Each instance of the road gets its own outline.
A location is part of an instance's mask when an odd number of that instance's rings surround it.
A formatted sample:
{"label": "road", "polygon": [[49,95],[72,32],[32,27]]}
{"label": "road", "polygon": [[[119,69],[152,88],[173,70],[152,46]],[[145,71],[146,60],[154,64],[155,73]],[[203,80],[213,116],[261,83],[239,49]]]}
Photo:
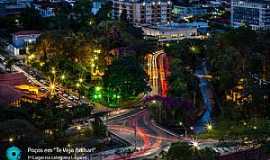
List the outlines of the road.
{"label": "road", "polygon": [[133,112],[124,116],[120,116],[119,118],[115,118],[111,120],[107,123],[108,129],[113,133],[124,139],[130,143],[131,143],[133,147],[136,147],[137,151],[130,154],[122,155],[115,154],[107,156],[102,158],[105,160],[119,160],[124,158],[127,159],[135,159],[144,157],[145,158],[150,156],[154,156],[158,154],[163,150],[168,147],[171,143],[179,140],[179,136],[169,134],[164,130],[160,128],[151,120],[149,111],[146,108],[135,113]]}
{"label": "road", "polygon": [[151,119],[149,111],[146,109],[134,109],[127,113],[110,119],[107,123],[108,128],[110,132],[133,145],[126,148],[134,150],[136,146],[136,152],[127,152],[128,150],[124,148],[118,149],[114,149],[96,154],[97,159],[90,159],[93,160],[124,160],[148,158],[152,158],[158,155],[163,150],[167,151],[171,143],[180,141],[184,141],[192,144],[196,142],[200,145],[209,146],[217,142],[212,140],[195,141],[192,137],[182,137],[175,134],[165,129],[160,127]]}
{"label": "road", "polygon": [[162,50],[160,50],[156,52],[147,56],[147,58],[148,64],[147,62],[148,67],[147,72],[150,78],[150,85],[152,89],[151,94],[152,96],[161,94],[162,96],[166,96],[167,90],[167,83],[166,76],[168,71],[166,69],[167,67],[165,61],[166,63],[166,53]]}
{"label": "road", "polygon": [[[50,90],[49,83],[50,82],[43,83],[37,78],[38,76],[36,72],[34,72],[32,68],[28,69],[25,69],[30,67],[21,67],[15,64],[13,65],[12,66],[12,70],[14,71],[23,73],[27,78],[33,84],[41,89],[45,89],[48,91]],[[74,94],[65,94],[64,91],[69,89],[67,89],[65,88],[59,84],[55,84],[55,89],[59,91],[56,91],[55,93],[56,95],[62,103],[61,105],[63,106],[67,106],[71,107],[79,105],[80,103],[77,97],[73,95],[76,95]],[[6,61],[6,59],[4,56],[0,55],[0,58],[2,62]],[[0,62],[0,67],[4,69],[5,67],[5,65],[1,63]],[[25,66],[24,64],[23,66]],[[86,101],[85,99],[84,101]]]}

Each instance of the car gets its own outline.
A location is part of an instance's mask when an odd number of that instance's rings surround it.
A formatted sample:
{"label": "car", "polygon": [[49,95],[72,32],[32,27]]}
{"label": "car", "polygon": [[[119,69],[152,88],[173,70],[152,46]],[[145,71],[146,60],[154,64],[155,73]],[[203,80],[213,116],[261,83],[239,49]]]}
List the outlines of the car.
{"label": "car", "polygon": [[76,100],[79,100],[79,98],[75,96],[71,96]]}
{"label": "car", "polygon": [[43,91],[47,91],[47,89],[43,87],[41,87],[40,90]]}
{"label": "car", "polygon": [[59,104],[61,105],[56,106],[56,108],[63,108],[63,105]]}
{"label": "car", "polygon": [[73,100],[73,97],[69,96],[68,97],[69,100]]}

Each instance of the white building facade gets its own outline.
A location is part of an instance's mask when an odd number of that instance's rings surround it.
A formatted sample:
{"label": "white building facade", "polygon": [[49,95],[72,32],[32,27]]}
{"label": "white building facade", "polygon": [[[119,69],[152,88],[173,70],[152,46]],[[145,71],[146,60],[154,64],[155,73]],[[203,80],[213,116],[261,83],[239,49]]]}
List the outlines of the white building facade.
{"label": "white building facade", "polygon": [[131,22],[135,24],[163,24],[167,23],[171,21],[171,17],[172,3],[170,0],[166,1],[156,0],[151,1],[149,0],[142,1],[144,0],[113,0],[113,17],[118,18],[119,18],[124,11],[126,11],[127,15],[127,19]]}
{"label": "white building facade", "polygon": [[19,31],[21,32],[17,32],[12,35],[12,43],[7,46],[6,50],[11,54],[15,56],[19,56],[21,53],[21,51],[27,49],[27,46],[31,44],[36,42],[37,38],[39,37],[41,33],[38,31]]}
{"label": "white building facade", "polygon": [[196,39],[204,37],[200,35],[200,30],[202,29],[204,30],[208,28],[208,24],[205,22],[195,22],[191,23],[175,23],[163,25],[153,26],[146,26],[142,27],[143,32],[146,37],[153,37],[159,41],[161,42],[174,41],[185,39],[187,38],[192,39]]}
{"label": "white building facade", "polygon": [[231,25],[234,27],[238,27],[244,24],[251,26],[253,30],[266,30],[270,29],[270,3],[269,1],[257,0],[241,1],[243,0],[232,0],[231,5]]}

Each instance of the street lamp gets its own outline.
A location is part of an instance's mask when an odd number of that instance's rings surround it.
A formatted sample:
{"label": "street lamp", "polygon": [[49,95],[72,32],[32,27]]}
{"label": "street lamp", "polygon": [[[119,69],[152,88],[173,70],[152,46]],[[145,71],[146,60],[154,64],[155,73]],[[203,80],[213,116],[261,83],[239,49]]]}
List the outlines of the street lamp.
{"label": "street lamp", "polygon": [[77,130],[80,131],[81,130],[81,126],[77,126]]}
{"label": "street lamp", "polygon": [[43,67],[45,63],[43,62],[38,63],[40,64],[40,67]]}
{"label": "street lamp", "polygon": [[51,73],[55,75],[56,73],[55,67],[52,67]]}
{"label": "street lamp", "polygon": [[14,140],[11,136],[9,139],[9,142],[13,142]]}
{"label": "street lamp", "polygon": [[65,74],[61,75],[61,80],[64,80],[65,79],[65,75],[63,75]]}
{"label": "street lamp", "polygon": [[199,142],[195,140],[193,140],[192,142],[191,140],[191,145],[192,145],[194,149],[199,149]]}
{"label": "street lamp", "polygon": [[53,83],[51,83],[49,87],[50,91],[50,94],[53,95],[54,95],[55,89],[55,84]]}
{"label": "street lamp", "polygon": [[96,86],[95,89],[96,91],[100,91],[102,88],[100,86]]}
{"label": "street lamp", "polygon": [[210,123],[206,125],[207,130],[210,131],[213,129],[212,123],[211,125]]}
{"label": "street lamp", "polygon": [[81,79],[80,77],[79,82],[82,83],[83,81],[82,77]]}

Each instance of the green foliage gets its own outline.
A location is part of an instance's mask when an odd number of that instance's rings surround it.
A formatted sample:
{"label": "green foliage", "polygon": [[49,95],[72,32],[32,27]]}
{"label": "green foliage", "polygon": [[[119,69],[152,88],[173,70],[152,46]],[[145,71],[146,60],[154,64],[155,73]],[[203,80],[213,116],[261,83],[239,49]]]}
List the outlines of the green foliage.
{"label": "green foliage", "polygon": [[93,124],[94,135],[97,137],[102,138],[107,136],[107,128],[102,122],[100,119],[96,118]]}
{"label": "green foliage", "polygon": [[215,125],[214,124],[213,130],[210,131],[201,135],[200,134],[200,138],[211,138],[223,140],[232,140],[232,141],[236,139],[239,140],[250,140],[259,143],[264,142],[267,138],[270,133],[269,129],[270,125],[269,120],[263,119],[257,119],[253,118],[255,119],[245,120],[232,120],[228,121],[227,119],[219,119]]}
{"label": "green foliage", "polygon": [[[103,78],[104,87],[108,93],[119,93],[125,99],[131,97],[136,96],[140,93],[145,92],[149,90],[149,88],[147,85],[147,77],[145,72],[142,66],[138,63],[134,57],[120,57],[119,59],[115,59],[112,64],[112,65],[108,66],[108,69],[107,69]],[[109,95],[107,96],[111,96],[113,95]]]}
{"label": "green foliage", "polygon": [[90,106],[86,105],[79,105],[81,106],[77,106],[72,110],[73,118],[80,118],[89,117],[91,114],[92,108]]}
{"label": "green foliage", "polygon": [[187,143],[175,143],[173,144],[172,144],[166,156],[166,160],[192,160],[192,147]]}
{"label": "green foliage", "polygon": [[0,124],[0,133],[1,141],[8,141],[10,137],[11,138],[15,141],[26,146],[26,145],[30,145],[35,144],[39,142],[41,137],[41,133],[30,123],[27,121],[23,119],[11,119],[9,120],[1,121]]}
{"label": "green foliage", "polygon": [[101,23],[99,22],[110,20],[111,16],[112,6],[112,2],[108,1],[110,2],[107,2],[103,5],[102,5],[101,9],[100,9],[95,17],[96,21],[96,23]]}
{"label": "green foliage", "polygon": [[215,160],[216,158],[216,153],[211,149],[210,148],[198,149],[195,148],[189,144],[185,142],[178,142],[173,144],[172,144],[168,152],[164,157],[163,159],[166,160]]}

